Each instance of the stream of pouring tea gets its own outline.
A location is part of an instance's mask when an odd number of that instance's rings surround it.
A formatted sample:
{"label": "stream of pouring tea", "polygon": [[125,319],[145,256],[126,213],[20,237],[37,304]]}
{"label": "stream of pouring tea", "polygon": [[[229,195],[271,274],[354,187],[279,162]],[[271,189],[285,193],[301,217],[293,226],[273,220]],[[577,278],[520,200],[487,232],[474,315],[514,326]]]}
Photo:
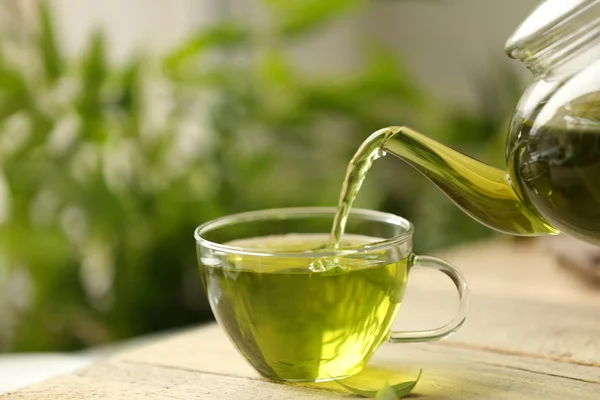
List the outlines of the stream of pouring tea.
{"label": "stream of pouring tea", "polygon": [[396,134],[401,128],[397,127],[394,128],[386,128],[375,132],[364,141],[350,161],[342,187],[337,209],[332,228],[328,245],[329,248],[338,248],[344,232],[348,216],[352,205],[370,168],[375,160],[385,155],[383,148],[384,143],[392,136]]}

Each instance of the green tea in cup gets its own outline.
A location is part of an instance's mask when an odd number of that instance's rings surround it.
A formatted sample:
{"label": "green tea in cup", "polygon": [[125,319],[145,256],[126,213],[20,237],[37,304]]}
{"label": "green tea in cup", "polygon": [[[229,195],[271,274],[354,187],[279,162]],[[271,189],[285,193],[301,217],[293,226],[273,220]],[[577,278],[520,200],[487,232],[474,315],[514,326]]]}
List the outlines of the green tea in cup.
{"label": "green tea in cup", "polygon": [[[201,273],[210,305],[219,324],[229,336],[240,352],[260,374],[270,379],[288,381],[322,381],[354,375],[364,367],[377,348],[385,341],[402,342],[436,340],[452,334],[463,323],[467,301],[466,285],[460,273],[444,261],[412,254],[412,225],[402,218],[389,214],[365,210],[353,210],[349,215],[343,240],[335,250],[328,248],[329,232],[335,212],[335,208],[290,208],[243,213],[215,220],[199,227],[195,232]],[[423,332],[390,332],[391,327],[401,303],[409,270],[417,266],[435,268],[451,276],[459,290],[461,306],[455,320],[441,329]]]}

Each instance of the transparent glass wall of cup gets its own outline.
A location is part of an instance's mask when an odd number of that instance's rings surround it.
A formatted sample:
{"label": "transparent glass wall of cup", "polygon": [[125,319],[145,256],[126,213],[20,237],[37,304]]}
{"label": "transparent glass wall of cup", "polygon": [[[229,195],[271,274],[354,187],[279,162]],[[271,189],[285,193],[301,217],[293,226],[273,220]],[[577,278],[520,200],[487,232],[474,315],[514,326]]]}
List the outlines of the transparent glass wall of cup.
{"label": "transparent glass wall of cup", "polygon": [[[412,254],[412,223],[392,214],[354,208],[348,219],[345,237],[373,237],[370,243],[338,249],[289,250],[270,244],[264,247],[228,245],[233,240],[285,235],[320,234],[326,244],[336,208],[311,207],[274,209],[237,214],[217,219],[199,226],[195,232],[200,270],[210,305],[218,323],[229,336],[240,352],[260,374],[269,379],[284,381],[322,381],[354,375],[363,368],[379,345],[386,341],[399,343],[441,340],[454,332],[464,323],[468,305],[468,292],[466,283],[460,272],[447,262],[433,257]],[[459,296],[458,312],[448,324],[440,328],[424,331],[403,332],[389,331],[401,303],[409,272],[412,268],[428,268],[438,270],[449,276],[456,286]]]}

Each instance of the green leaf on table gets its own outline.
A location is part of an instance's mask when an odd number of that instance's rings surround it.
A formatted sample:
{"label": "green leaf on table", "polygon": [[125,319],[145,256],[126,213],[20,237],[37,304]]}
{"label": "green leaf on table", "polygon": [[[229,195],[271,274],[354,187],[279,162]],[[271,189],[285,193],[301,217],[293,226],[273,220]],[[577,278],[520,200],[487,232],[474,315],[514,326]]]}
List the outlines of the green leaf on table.
{"label": "green leaf on table", "polygon": [[[414,381],[403,382],[389,386],[386,382],[385,386],[378,390],[363,390],[349,386],[338,380],[333,380],[349,391],[361,397],[373,398],[378,400],[399,399],[404,397],[412,391],[420,379],[422,372],[422,368]],[[391,392],[393,391],[394,397],[390,397]]]}
{"label": "green leaf on table", "polygon": [[417,377],[414,381],[409,381],[402,383],[396,384],[391,386],[392,389],[395,393],[398,399],[406,396],[407,395],[412,392],[412,391],[418,382],[420,378],[422,373],[422,369],[421,369]]}
{"label": "green leaf on table", "polygon": [[376,395],[375,400],[395,400],[398,398],[396,394],[389,384],[386,382],[382,388],[378,390]]}

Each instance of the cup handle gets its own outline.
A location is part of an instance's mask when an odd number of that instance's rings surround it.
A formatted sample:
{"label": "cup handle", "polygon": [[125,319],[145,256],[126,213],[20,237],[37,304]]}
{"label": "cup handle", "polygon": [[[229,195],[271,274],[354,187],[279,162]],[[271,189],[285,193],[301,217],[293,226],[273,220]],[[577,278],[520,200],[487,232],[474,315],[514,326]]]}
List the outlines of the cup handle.
{"label": "cup handle", "polygon": [[436,257],[413,255],[411,261],[411,267],[417,267],[434,269],[442,272],[448,276],[453,282],[458,290],[459,298],[459,306],[456,316],[447,324],[439,328],[431,330],[411,331],[401,332],[403,331],[391,331],[389,341],[395,343],[400,343],[423,342],[440,340],[449,336],[458,330],[465,320],[469,304],[469,292],[466,281],[461,273],[451,264]]}

